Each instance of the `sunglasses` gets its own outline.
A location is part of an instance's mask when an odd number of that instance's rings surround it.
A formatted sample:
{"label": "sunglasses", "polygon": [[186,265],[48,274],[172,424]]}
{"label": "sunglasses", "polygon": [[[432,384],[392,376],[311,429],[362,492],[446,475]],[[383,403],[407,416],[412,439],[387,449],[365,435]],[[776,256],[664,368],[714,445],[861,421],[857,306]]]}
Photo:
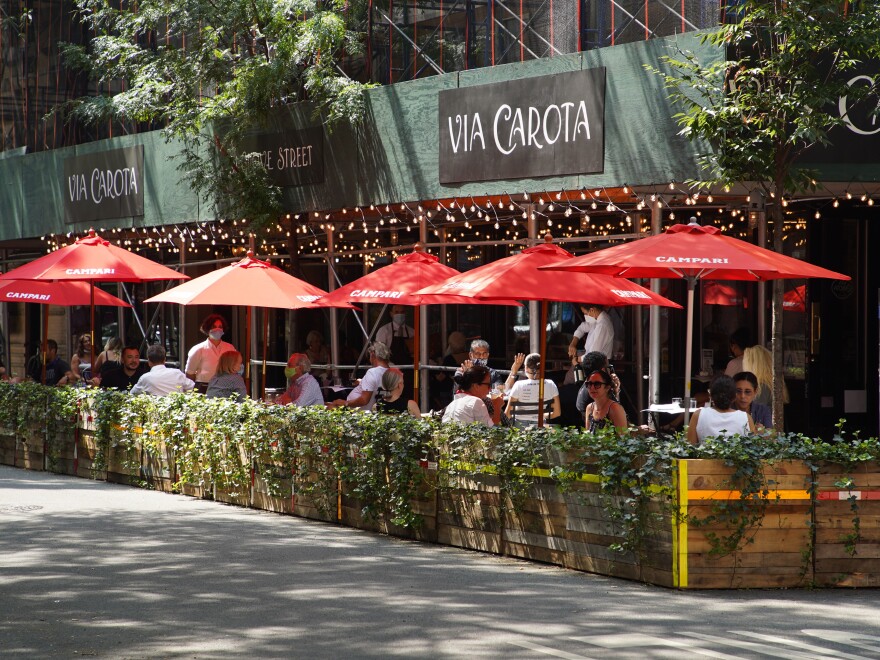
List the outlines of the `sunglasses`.
{"label": "sunglasses", "polygon": [[599,387],[609,385],[603,381],[587,381],[586,384],[588,388],[597,388]]}
{"label": "sunglasses", "polygon": [[483,382],[479,383],[480,385],[487,386],[491,386],[491,381],[487,382]]}

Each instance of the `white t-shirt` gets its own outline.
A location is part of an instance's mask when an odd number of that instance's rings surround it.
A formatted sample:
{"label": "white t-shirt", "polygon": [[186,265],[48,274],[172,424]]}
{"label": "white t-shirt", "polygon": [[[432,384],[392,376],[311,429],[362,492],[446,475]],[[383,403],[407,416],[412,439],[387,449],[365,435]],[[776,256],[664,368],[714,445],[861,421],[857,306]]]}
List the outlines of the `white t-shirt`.
{"label": "white t-shirt", "polygon": [[[536,379],[528,379],[515,382],[509,393],[510,398],[526,404],[536,404],[539,400],[539,387],[540,381]],[[557,385],[552,380],[544,379],[544,402],[552,401],[559,393]],[[538,418],[537,414],[521,413],[516,412],[516,406],[514,406],[514,414],[517,424],[523,423],[528,424],[537,424]]]}
{"label": "white t-shirt", "polygon": [[380,389],[383,375],[388,367],[378,366],[369,369],[359,383],[346,398],[347,402],[360,397],[363,392],[368,391],[372,393],[370,400],[364,405],[360,406],[360,410],[371,411],[375,403],[377,391]]}
{"label": "white t-shirt", "polygon": [[704,407],[699,410],[696,430],[698,442],[703,442],[705,438],[721,436],[746,435],[750,433],[747,413],[740,410],[728,412],[720,412],[711,407]]}
{"label": "white t-shirt", "polygon": [[485,403],[478,397],[465,393],[461,392],[456,394],[453,400],[445,409],[442,419],[442,423],[455,422],[462,424],[467,424],[478,422],[490,427],[494,425]]}

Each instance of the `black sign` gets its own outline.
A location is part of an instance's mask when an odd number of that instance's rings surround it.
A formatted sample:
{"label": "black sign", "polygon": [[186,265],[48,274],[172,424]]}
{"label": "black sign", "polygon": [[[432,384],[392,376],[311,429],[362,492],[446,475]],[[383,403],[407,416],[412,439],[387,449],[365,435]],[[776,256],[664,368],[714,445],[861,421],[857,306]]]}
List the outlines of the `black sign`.
{"label": "black sign", "polygon": [[816,144],[806,152],[800,160],[810,164],[829,163],[834,164],[877,163],[877,149],[880,145],[880,115],[878,115],[878,97],[875,88],[878,67],[875,62],[869,67],[864,65],[861,71],[854,71],[848,75],[846,83],[847,90],[851,89],[854,93],[845,93],[838,98],[836,106],[829,110],[831,114],[839,116],[844,124],[829,130],[830,145]]}
{"label": "black sign", "polygon": [[245,142],[245,151],[258,153],[261,160],[273,182],[280,187],[293,187],[324,182],[324,132],[322,126],[303,129],[271,134],[263,134],[250,137]]}
{"label": "black sign", "polygon": [[64,160],[64,178],[63,185],[65,221],[72,224],[125,217],[144,216],[144,177],[143,168],[144,158],[143,145],[71,157]]}
{"label": "black sign", "polygon": [[441,183],[526,178],[568,174],[599,173],[604,170],[604,136],[605,68],[592,69],[485,85],[440,91],[439,100],[439,178]]}

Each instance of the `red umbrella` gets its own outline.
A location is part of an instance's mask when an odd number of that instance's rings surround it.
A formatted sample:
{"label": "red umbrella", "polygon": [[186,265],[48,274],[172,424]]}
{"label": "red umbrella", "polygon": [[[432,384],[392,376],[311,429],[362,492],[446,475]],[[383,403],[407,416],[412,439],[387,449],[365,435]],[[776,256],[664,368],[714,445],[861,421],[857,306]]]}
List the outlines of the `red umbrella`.
{"label": "red umbrella", "polygon": [[734,306],[748,308],[748,302],[746,298],[740,294],[736,287],[732,286],[716,281],[705,281],[702,285],[702,300],[704,304],[718,305],[723,306]]}
{"label": "red umbrella", "polygon": [[800,312],[802,313],[806,311],[806,285],[802,285],[800,286],[785,292],[783,298],[783,310],[786,311]]}
{"label": "red umbrella", "polygon": [[[500,296],[492,301],[478,300],[463,301],[460,296],[452,295],[421,294],[420,289],[445,281],[460,272],[440,263],[437,257],[424,252],[422,244],[416,243],[412,253],[400,256],[395,261],[335,290],[316,302],[316,306],[338,306],[342,303],[397,304],[415,307],[414,327],[415,331],[414,346],[418,348],[419,316],[419,306],[430,304],[460,304],[464,302],[479,304],[520,305],[508,296]],[[414,395],[418,401],[419,387],[419,360],[418,349],[414,348]]]}
{"label": "red umbrella", "polygon": [[[1,275],[0,280],[69,280],[89,282],[94,293],[94,282],[136,282],[175,279],[190,279],[186,275],[114,245],[97,235],[91,228],[88,235],[72,244],[61,248]],[[92,361],[94,363],[94,302],[90,302],[91,309]]]}
{"label": "red umbrella", "polygon": [[[247,307],[247,334],[245,351],[246,377],[249,381],[250,365],[249,354],[250,342],[251,311],[253,307],[289,309],[312,308],[317,300],[327,296],[327,292],[289,274],[270,263],[256,259],[251,250],[244,259],[191,280],[148,299],[144,302],[165,302],[186,305],[194,304],[213,305],[238,305]],[[265,352],[267,340],[264,344],[263,375],[262,387],[265,388],[266,363]],[[348,302],[335,304],[326,304],[322,306],[352,307]],[[268,316],[264,327],[268,333]]]}
{"label": "red umbrella", "polygon": [[93,300],[96,305],[108,306],[131,307],[130,304],[100,289],[96,289],[92,293],[92,288],[88,283],[79,281],[61,281],[53,282],[17,280],[13,281],[0,282],[0,302],[24,302],[41,304],[45,306],[43,318],[42,376],[41,381],[45,384],[46,342],[48,338],[48,305],[71,306],[89,306]]}
{"label": "red umbrella", "polygon": [[[567,277],[549,271],[539,270],[540,267],[567,261],[572,258],[572,254],[552,243],[552,237],[548,232],[544,243],[527,248],[520,253],[484,265],[450,278],[444,282],[422,289],[419,293],[431,295],[451,294],[470,299],[483,300],[513,295],[520,300],[541,301],[540,345],[543,349],[546,343],[547,301],[564,301],[596,304],[606,306],[657,305],[681,308],[677,304],[629,280],[603,275],[583,273]],[[543,388],[545,363],[542,359],[539,377],[539,399],[543,400]],[[538,407],[538,424],[543,424],[543,406]]]}
{"label": "red umbrella", "polygon": [[621,277],[665,278],[686,279],[688,287],[688,308],[686,339],[685,403],[689,403],[691,384],[693,298],[696,281],[705,278],[729,280],[763,281],[785,278],[803,278],[816,277],[849,280],[849,276],[834,272],[722,234],[719,229],[711,226],[702,227],[694,220],[688,225],[676,224],[661,234],[604,249],[557,264],[545,267],[549,270],[596,272]]}

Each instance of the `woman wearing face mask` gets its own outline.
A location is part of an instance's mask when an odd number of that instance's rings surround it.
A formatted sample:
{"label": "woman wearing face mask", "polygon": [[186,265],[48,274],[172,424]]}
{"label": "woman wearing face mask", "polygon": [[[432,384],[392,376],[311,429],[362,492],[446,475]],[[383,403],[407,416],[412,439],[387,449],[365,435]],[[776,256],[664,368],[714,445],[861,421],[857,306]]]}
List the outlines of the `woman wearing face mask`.
{"label": "woman wearing face mask", "polygon": [[284,373],[288,381],[288,388],[276,399],[276,403],[283,405],[294,405],[302,407],[316,405],[325,405],[320,385],[311,373],[311,362],[305,353],[295,353],[290,356]]}
{"label": "woman wearing face mask", "polygon": [[244,380],[241,374],[242,368],[242,355],[235,349],[222,353],[218,361],[215,374],[207,386],[205,395],[209,398],[223,398],[232,397],[240,401],[248,397]]}
{"label": "woman wearing face mask", "polygon": [[237,350],[229,343],[221,340],[227,329],[227,325],[223,317],[218,314],[211,314],[203,322],[200,327],[200,331],[208,337],[205,341],[195,345],[189,351],[185,368],[185,375],[196,383],[196,390],[204,394],[207,390],[208,384],[216,373],[220,358],[223,353]]}

